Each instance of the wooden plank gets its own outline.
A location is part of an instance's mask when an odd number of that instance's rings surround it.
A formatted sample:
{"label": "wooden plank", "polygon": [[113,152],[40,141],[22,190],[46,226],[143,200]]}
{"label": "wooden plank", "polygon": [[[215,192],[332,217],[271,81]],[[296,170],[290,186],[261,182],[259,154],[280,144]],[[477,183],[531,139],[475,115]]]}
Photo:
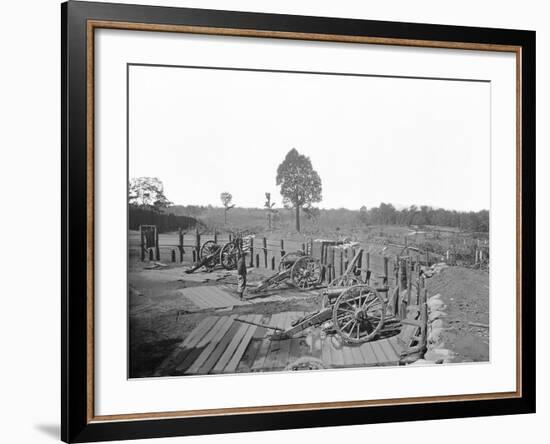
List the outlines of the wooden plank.
{"label": "wooden plank", "polygon": [[[258,327],[254,325],[250,325],[246,333],[237,348],[231,359],[224,369],[224,373],[234,373],[245,351],[249,344],[252,337],[256,331]],[[247,320],[257,323],[260,319],[262,315],[256,315]]]}
{"label": "wooden plank", "polygon": [[330,353],[330,346],[329,342],[331,337],[327,335],[322,338],[321,349],[321,358],[324,364],[328,367],[332,367],[332,361]]}
{"label": "wooden plank", "polygon": [[215,293],[214,293],[217,299],[221,305],[222,306],[240,305],[243,303],[233,295],[230,294],[219,287],[212,287],[215,289]]}
{"label": "wooden plank", "polygon": [[216,287],[211,286],[207,287],[201,287],[205,289],[201,291],[201,296],[207,300],[208,304],[212,307],[222,307],[227,305],[227,301],[223,296],[219,294]]}
{"label": "wooden plank", "polygon": [[288,364],[290,351],[291,339],[286,339],[281,341],[280,342],[280,346],[278,351],[274,359],[274,364],[272,369],[276,370],[280,370],[285,368]]}
{"label": "wooden plank", "polygon": [[[281,341],[280,348],[277,355],[275,369],[283,369],[287,366],[290,361],[290,350],[292,343],[292,339],[290,338],[286,340]],[[290,328],[292,321],[299,318],[303,316],[302,312],[288,312],[288,313],[283,324],[281,324],[281,328]],[[297,343],[299,346],[299,341]]]}
{"label": "wooden plank", "polygon": [[398,342],[404,346],[405,348],[409,347],[413,338],[418,330],[418,327],[413,325],[404,325],[400,333],[397,337]]}
{"label": "wooden plank", "polygon": [[313,357],[318,359],[322,359],[322,350],[321,331],[321,327],[313,327],[309,336],[310,341],[310,345],[309,354]]}
{"label": "wooden plank", "polygon": [[397,355],[397,356],[401,357],[401,353],[404,351],[404,347],[403,347],[398,343],[397,336],[394,336],[388,339],[389,344],[393,347],[393,348]]}
{"label": "wooden plank", "polygon": [[[319,330],[310,328],[306,329],[307,333],[301,332],[291,339],[289,356],[287,365],[288,365],[294,362],[298,359],[305,356],[311,356],[310,350],[313,338],[313,334],[312,330]],[[299,318],[303,318],[308,312],[303,311],[297,313]]]}
{"label": "wooden plank", "polygon": [[216,323],[204,332],[203,337],[192,347],[187,355],[176,367],[177,372],[186,371],[200,355],[204,349],[213,337],[217,330],[218,324],[224,322],[224,318],[216,317]]}
{"label": "wooden plank", "polygon": [[365,360],[360,350],[360,346],[348,346],[351,351],[353,358],[353,365],[356,366],[361,366],[365,365]]}
{"label": "wooden plank", "polygon": [[196,303],[196,304],[200,309],[204,309],[211,308],[210,304],[209,304],[208,300],[205,299],[201,293],[197,291],[197,287],[192,287],[190,293],[192,296],[192,302]]}
{"label": "wooden plank", "polygon": [[331,366],[336,366],[340,367],[344,366],[344,358],[341,344],[338,338],[333,335],[331,335],[326,338],[325,342],[328,342],[328,349],[330,354]]}
{"label": "wooden plank", "polygon": [[344,360],[344,364],[346,367],[350,367],[355,366],[355,359],[352,351],[353,350],[351,349],[356,347],[352,347],[347,344],[343,343],[342,347],[342,351]]}
{"label": "wooden plank", "polygon": [[230,316],[228,317],[223,317],[221,322],[217,322],[214,334],[212,338],[208,344],[197,358],[193,363],[186,371],[187,374],[199,374],[201,365],[206,361],[219,342],[227,332],[231,326],[233,322],[234,316]]}
{"label": "wooden plank", "polygon": [[379,343],[379,341],[373,341],[371,343],[373,351],[376,356],[378,364],[379,363],[384,363],[388,361],[388,360],[383,351]]}
{"label": "wooden plank", "polygon": [[169,367],[173,368],[183,361],[193,348],[198,341],[203,337],[205,332],[214,325],[218,318],[213,316],[210,316],[205,318],[191,331],[186,339],[177,347],[181,349],[180,350],[166,365],[163,369],[169,368]]}
{"label": "wooden plank", "polygon": [[248,324],[241,323],[241,325],[233,337],[231,341],[222,355],[212,370],[212,373],[221,373],[233,355],[243,337],[251,326]]}
{"label": "wooden plank", "polygon": [[[257,327],[248,347],[245,352],[237,368],[236,372],[249,372],[251,371],[257,356],[264,341],[265,336],[268,331],[265,327]],[[265,314],[259,321],[260,324],[266,324],[270,316]]]}
{"label": "wooden plank", "polygon": [[[254,363],[252,367],[252,371],[258,371],[263,369],[266,360],[268,355],[269,355],[272,344],[272,342],[279,342],[277,341],[273,341],[269,338],[265,338],[261,345]],[[266,325],[273,326],[277,326],[282,313],[273,314]],[[274,330],[268,330],[271,332]]]}
{"label": "wooden plank", "polygon": [[222,339],[216,346],[214,350],[207,359],[200,369],[200,374],[207,374],[211,372],[218,360],[225,351],[233,338],[237,332],[241,327],[240,323],[233,321],[231,326]]}
{"label": "wooden plank", "polygon": [[[288,351],[289,342],[286,338],[282,340],[276,340],[272,341],[269,352],[264,363],[263,368],[267,370],[272,370],[276,368],[280,368],[280,363],[278,367],[278,361],[281,357],[281,353],[283,354]],[[280,328],[285,328],[286,323],[289,316],[289,312],[284,312],[277,318],[277,322],[276,326]]]}
{"label": "wooden plank", "polygon": [[397,363],[399,361],[399,357],[398,355],[390,344],[388,339],[383,339],[379,341],[378,341],[384,352],[384,353],[388,359],[388,362],[393,362]]}
{"label": "wooden plank", "polygon": [[372,346],[370,342],[365,342],[367,343],[364,343],[359,347],[364,359],[365,364],[370,365],[375,365],[379,362],[373,350]]}
{"label": "wooden plank", "polygon": [[193,338],[196,333],[197,329],[199,328],[207,322],[208,322],[209,317],[204,317],[201,321],[180,344],[176,345],[176,346],[170,355],[166,357],[156,370],[156,374],[158,375],[176,359],[180,353],[182,353],[187,345]]}

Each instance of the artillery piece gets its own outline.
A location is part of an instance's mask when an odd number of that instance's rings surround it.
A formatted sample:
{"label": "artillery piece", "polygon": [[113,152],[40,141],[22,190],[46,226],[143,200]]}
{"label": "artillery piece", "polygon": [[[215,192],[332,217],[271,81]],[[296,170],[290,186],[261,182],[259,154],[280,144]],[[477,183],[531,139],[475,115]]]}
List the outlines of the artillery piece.
{"label": "artillery piece", "polygon": [[199,251],[199,258],[195,264],[190,269],[186,270],[186,273],[192,273],[201,267],[205,267],[208,269],[212,269],[218,265],[220,265],[227,270],[232,270],[236,268],[238,256],[239,243],[241,243],[243,251],[245,251],[250,248],[250,236],[243,237],[237,236],[232,240],[222,245],[218,244],[213,240],[209,240],[202,245]]}
{"label": "artillery piece", "polygon": [[[379,287],[370,286],[361,279],[361,270],[356,266],[364,250],[359,250],[343,274],[332,281],[322,292],[322,299],[320,309],[293,322],[291,328],[281,332],[277,331],[273,338],[284,339],[289,338],[301,331],[313,326],[319,326],[329,322],[332,328],[345,343],[362,343],[373,340],[383,327],[386,315],[388,300],[384,294],[389,292],[389,287],[385,284]],[[368,270],[366,279],[370,278]]]}
{"label": "artillery piece", "polygon": [[298,251],[293,253],[288,253],[281,258],[279,265],[278,272],[260,282],[258,286],[250,290],[251,293],[256,293],[270,289],[275,289],[285,284],[290,285],[300,290],[308,290],[316,287],[322,282],[322,272],[319,260],[307,255],[302,251]]}
{"label": "artillery piece", "polygon": [[387,287],[376,288],[363,284],[347,287],[330,287],[325,290],[329,303],[318,311],[307,315],[293,322],[292,327],[282,332],[276,331],[273,336],[274,339],[287,339],[299,332],[313,326],[319,326],[330,321],[334,330],[343,341],[349,343],[362,343],[372,340],[380,331],[384,324],[387,306],[387,298],[380,294],[388,291]]}

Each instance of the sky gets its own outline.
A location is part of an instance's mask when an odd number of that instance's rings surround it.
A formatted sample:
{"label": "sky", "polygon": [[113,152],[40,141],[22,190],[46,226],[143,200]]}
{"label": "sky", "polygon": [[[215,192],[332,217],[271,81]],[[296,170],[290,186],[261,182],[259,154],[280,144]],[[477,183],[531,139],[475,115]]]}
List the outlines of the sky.
{"label": "sky", "polygon": [[235,205],[245,207],[263,207],[266,192],[270,192],[277,207],[283,203],[275,181],[277,168],[292,147],[309,157],[322,182],[322,201],[316,205],[322,208],[342,208],[357,209],[364,205],[370,207],[386,202],[401,207],[414,204],[468,211],[488,209],[490,201],[490,83],[481,82],[242,71],[140,66],[131,66],[129,78],[129,177],[155,176],[163,181],[166,197],[177,205],[221,205],[220,192],[231,192]]}

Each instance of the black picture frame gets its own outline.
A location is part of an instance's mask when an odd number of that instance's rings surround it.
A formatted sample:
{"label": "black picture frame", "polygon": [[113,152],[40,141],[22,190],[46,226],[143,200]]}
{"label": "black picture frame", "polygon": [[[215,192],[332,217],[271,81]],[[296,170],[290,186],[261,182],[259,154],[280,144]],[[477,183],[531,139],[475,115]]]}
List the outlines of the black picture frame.
{"label": "black picture frame", "polygon": [[[61,435],[64,442],[82,442],[300,428],[529,413],[535,412],[535,110],[535,31],[528,31],[332,18],[299,16],[70,1],[61,5],[62,161],[61,169],[62,201],[62,316]],[[268,412],[241,412],[228,415],[97,421],[90,417],[89,376],[88,344],[94,327],[90,327],[90,309],[87,298],[90,283],[89,260],[89,161],[87,150],[90,135],[87,130],[89,111],[87,107],[87,37],[89,20],[98,20],[167,25],[177,25],[342,36],[367,36],[372,38],[471,43],[489,45],[511,45],[521,48],[521,165],[519,190],[521,201],[521,279],[519,291],[525,296],[521,299],[520,337],[521,395],[508,398],[410,403],[355,407],[346,407]]]}

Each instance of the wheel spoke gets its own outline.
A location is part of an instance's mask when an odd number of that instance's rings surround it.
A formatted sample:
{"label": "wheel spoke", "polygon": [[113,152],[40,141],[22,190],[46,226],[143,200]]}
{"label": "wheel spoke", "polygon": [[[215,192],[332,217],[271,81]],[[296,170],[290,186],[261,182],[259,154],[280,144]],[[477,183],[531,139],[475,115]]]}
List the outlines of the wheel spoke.
{"label": "wheel spoke", "polygon": [[351,323],[353,322],[353,318],[351,319],[342,327],[341,328],[342,331],[344,331],[347,326]]}

